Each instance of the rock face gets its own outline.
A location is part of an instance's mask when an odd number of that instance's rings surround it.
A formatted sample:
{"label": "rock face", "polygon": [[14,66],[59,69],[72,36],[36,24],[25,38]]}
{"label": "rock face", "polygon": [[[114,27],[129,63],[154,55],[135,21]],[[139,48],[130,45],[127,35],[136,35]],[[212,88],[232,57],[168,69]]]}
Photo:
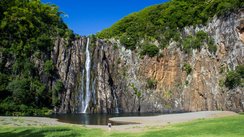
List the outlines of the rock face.
{"label": "rock face", "polygon": [[[205,26],[190,27],[184,28],[184,34],[194,34],[200,30],[207,32],[214,40],[217,46],[217,50],[216,54],[210,53],[204,44],[200,50],[193,50],[192,54],[187,54],[182,51],[176,42],[172,42],[169,46],[161,51],[161,56],[151,58],[147,56],[141,58],[136,50],[135,51],[127,50],[117,41],[113,39],[107,41],[101,40],[90,40],[89,49],[91,55],[90,86],[91,99],[88,108],[86,112],[97,113],[135,112],[139,111],[143,112],[184,111],[221,110],[244,111],[244,88],[240,87],[230,90],[220,85],[228,70],[234,70],[240,64],[244,64],[244,22],[243,24],[244,13],[240,10],[239,12],[230,14],[223,17],[215,18]],[[71,45],[67,46],[67,42],[61,38],[56,41],[52,56],[61,80],[65,87],[64,91],[60,97],[61,101],[58,111],[63,113],[72,112],[72,113],[81,112],[82,101],[87,93],[85,90],[85,59],[86,61],[85,50],[87,42],[87,37],[81,37],[73,41]],[[189,64],[193,70],[188,74],[183,68],[184,64]]]}
{"label": "rock face", "polygon": [[240,26],[237,27],[238,31],[238,32],[240,36],[241,41],[244,43],[244,17],[240,22]]}

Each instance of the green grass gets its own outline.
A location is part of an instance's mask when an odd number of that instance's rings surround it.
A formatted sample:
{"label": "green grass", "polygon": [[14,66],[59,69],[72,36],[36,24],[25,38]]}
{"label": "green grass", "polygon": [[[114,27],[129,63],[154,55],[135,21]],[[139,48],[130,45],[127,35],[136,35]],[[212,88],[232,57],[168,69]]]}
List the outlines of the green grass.
{"label": "green grass", "polygon": [[98,129],[89,129],[84,127],[74,126],[68,126],[46,127],[14,127],[0,126],[0,137],[27,137],[31,136],[36,137],[41,137],[45,136],[50,137],[63,137],[67,136],[78,137],[244,137],[244,115],[238,115],[240,116],[235,116],[223,118],[209,119],[203,119],[185,123],[177,124],[165,127],[164,128],[160,127],[151,128],[146,131],[138,133],[129,133],[123,132],[125,133],[118,132],[118,133],[111,131],[111,132]]}
{"label": "green grass", "polygon": [[85,137],[90,137],[103,136],[104,132],[101,131],[103,130],[93,129],[84,128],[80,128],[77,126],[71,126],[67,127],[63,126],[59,126],[55,127],[0,127],[0,136],[3,137],[42,137],[46,136],[47,137]]}
{"label": "green grass", "polygon": [[145,137],[151,137],[149,136],[156,137],[244,137],[244,116],[242,115],[243,116],[238,116],[223,118],[214,119],[206,120],[198,120],[193,122],[180,124],[175,125],[167,127],[162,130],[148,132],[142,136]]}

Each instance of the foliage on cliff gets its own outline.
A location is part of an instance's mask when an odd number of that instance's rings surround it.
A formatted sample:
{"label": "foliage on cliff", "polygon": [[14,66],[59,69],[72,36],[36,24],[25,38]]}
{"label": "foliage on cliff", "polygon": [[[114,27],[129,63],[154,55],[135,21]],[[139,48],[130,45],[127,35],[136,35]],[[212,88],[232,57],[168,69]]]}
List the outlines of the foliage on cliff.
{"label": "foliage on cliff", "polygon": [[[160,42],[161,47],[166,47],[171,40],[179,41],[183,38],[188,37],[181,34],[181,30],[185,27],[200,24],[204,24],[211,18],[216,15],[220,16],[225,14],[236,9],[244,6],[244,2],[241,0],[172,0],[169,2],[149,7],[139,12],[134,13],[127,16],[116,23],[111,27],[104,30],[96,35],[100,38],[110,38],[114,37],[116,38],[120,38],[123,45],[130,49],[134,49],[142,39],[151,40],[151,41],[156,40]],[[212,43],[208,48],[214,52],[215,48]],[[123,43],[126,39],[127,43]]]}
{"label": "foliage on cliff", "polygon": [[157,55],[159,52],[159,48],[156,46],[152,44],[146,44],[142,46],[142,52],[141,50],[140,55],[148,55],[149,57],[153,57]]}
{"label": "foliage on cliff", "polygon": [[[68,29],[66,25],[63,22],[60,16],[61,14],[56,6],[52,5],[42,4],[40,0],[1,0],[0,3],[0,65],[0,114],[33,115],[46,112],[46,108],[50,108],[52,103],[52,93],[50,93],[50,85],[55,77],[53,61],[51,59],[51,51],[53,48],[55,38],[62,37],[68,39],[74,36],[72,31]],[[39,110],[44,107],[43,111]],[[58,101],[54,101],[56,105]]]}
{"label": "foliage on cliff", "polygon": [[240,86],[244,87],[244,64],[238,66],[237,65],[236,70],[232,71],[230,71],[227,73],[225,83],[224,83],[226,87],[229,87],[227,88],[232,89],[238,86]]}

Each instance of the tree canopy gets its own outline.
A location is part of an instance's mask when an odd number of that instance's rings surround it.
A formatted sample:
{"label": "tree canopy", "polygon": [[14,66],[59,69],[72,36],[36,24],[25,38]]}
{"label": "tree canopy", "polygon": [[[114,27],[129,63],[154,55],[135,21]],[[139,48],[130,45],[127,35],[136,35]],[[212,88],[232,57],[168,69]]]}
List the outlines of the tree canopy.
{"label": "tree canopy", "polygon": [[[50,77],[53,77],[53,73],[54,66],[51,57],[51,51],[54,45],[54,40],[59,37],[69,38],[73,33],[64,23],[60,17],[61,13],[55,5],[44,4],[39,0],[0,0],[0,51],[0,79],[1,83],[0,87],[0,113],[10,114],[13,113],[20,112],[20,114],[33,114],[37,112],[32,110],[42,108],[51,108],[52,96],[48,88],[48,83],[50,83]],[[41,60],[40,65],[36,65],[37,60]],[[31,113],[27,113],[28,108],[31,108]],[[10,109],[14,105],[16,109]]]}
{"label": "tree canopy", "polygon": [[[123,40],[129,40],[129,44],[125,43],[121,43],[130,49],[135,49],[135,45],[138,44],[141,39],[157,40],[161,43],[162,47],[166,47],[171,39],[178,41],[179,39],[179,34],[184,27],[194,25],[200,24],[204,24],[215,15],[220,16],[225,14],[229,12],[244,6],[244,2],[241,0],[172,0],[169,2],[165,3],[148,7],[141,11],[133,13],[125,17],[116,23],[112,26],[98,33],[97,36],[100,38],[120,38]],[[213,52],[215,47],[210,47]]]}

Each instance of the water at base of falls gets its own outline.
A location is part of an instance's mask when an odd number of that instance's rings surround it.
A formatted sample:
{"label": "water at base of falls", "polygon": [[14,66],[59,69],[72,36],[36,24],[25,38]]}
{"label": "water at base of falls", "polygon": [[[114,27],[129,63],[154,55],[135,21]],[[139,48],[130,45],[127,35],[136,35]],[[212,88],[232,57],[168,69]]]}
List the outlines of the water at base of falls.
{"label": "water at base of falls", "polygon": [[[163,113],[132,113],[108,114],[92,114],[87,113],[83,114],[54,114],[49,117],[58,119],[58,121],[68,123],[74,124],[89,125],[108,125],[106,124],[111,123],[111,121],[109,121],[109,118],[116,117],[120,117],[137,116],[156,116],[161,114]],[[121,125],[132,124],[136,124],[134,123],[118,123],[112,122],[112,124],[113,125]]]}
{"label": "water at base of falls", "polygon": [[[86,75],[86,84],[85,82],[86,86],[85,97],[82,97],[82,108],[81,113],[86,113],[87,109],[88,108],[91,97],[90,86],[90,72],[91,62],[89,48],[89,38],[87,38],[86,51],[86,59],[85,63]],[[84,96],[84,93],[83,94]]]}

